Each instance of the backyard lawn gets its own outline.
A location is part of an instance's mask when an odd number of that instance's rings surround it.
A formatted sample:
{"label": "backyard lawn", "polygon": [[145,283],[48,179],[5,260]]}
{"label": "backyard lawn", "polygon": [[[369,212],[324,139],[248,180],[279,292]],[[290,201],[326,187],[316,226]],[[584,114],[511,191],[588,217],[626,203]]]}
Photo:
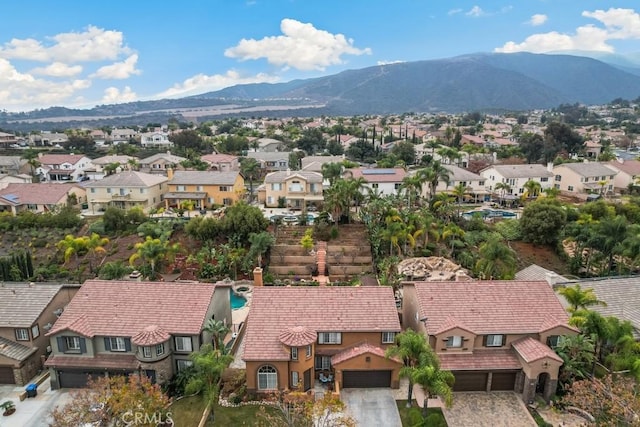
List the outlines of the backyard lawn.
{"label": "backyard lawn", "polygon": [[[420,425],[420,423],[423,419],[422,414],[422,409],[417,405],[416,400],[412,401],[412,406],[409,408],[406,407],[406,400],[397,400],[396,402],[398,407],[403,427],[412,427],[416,425]],[[447,424],[441,409],[439,408],[428,408],[428,415],[429,423],[422,424],[435,427],[447,427]]]}
{"label": "backyard lawn", "polygon": [[[222,407],[215,404],[214,411],[214,421],[205,423],[206,427],[221,426],[253,426],[264,425],[264,422],[259,425],[257,415],[260,410],[260,405],[250,405],[234,408]],[[172,418],[176,427],[192,427],[197,426],[200,421],[205,406],[203,400],[199,395],[194,397],[188,397],[174,402],[171,407]],[[270,407],[266,410],[274,411]]]}

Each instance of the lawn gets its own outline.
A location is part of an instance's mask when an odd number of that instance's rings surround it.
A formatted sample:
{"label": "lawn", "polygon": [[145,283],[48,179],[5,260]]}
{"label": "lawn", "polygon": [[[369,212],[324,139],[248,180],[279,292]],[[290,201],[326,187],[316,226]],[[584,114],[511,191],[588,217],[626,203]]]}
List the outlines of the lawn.
{"label": "lawn", "polygon": [[426,425],[437,427],[447,427],[446,421],[440,408],[429,408],[428,413],[429,423],[420,423],[424,421],[422,416],[421,409],[417,404],[415,400],[412,401],[412,406],[409,408],[406,407],[406,400],[398,400],[396,401],[403,427],[410,427]]}
{"label": "lawn", "polygon": [[[264,422],[259,424],[257,416],[260,410],[260,405],[250,405],[233,408],[221,407],[217,405],[214,408],[214,422],[209,421],[205,424],[207,427],[220,426],[253,426],[264,425]],[[193,427],[198,425],[204,410],[204,402],[200,396],[195,396],[182,399],[175,402],[170,408],[174,422],[176,427]],[[269,408],[268,410],[274,411]]]}

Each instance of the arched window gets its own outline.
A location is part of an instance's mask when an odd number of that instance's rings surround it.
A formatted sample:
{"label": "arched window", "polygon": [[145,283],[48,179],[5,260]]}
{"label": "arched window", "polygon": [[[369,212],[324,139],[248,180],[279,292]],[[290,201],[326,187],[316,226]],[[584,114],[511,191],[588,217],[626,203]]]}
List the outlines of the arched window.
{"label": "arched window", "polygon": [[258,390],[270,390],[277,389],[277,373],[276,369],[272,366],[268,365],[263,365],[265,366],[260,367],[257,374],[258,378]]}

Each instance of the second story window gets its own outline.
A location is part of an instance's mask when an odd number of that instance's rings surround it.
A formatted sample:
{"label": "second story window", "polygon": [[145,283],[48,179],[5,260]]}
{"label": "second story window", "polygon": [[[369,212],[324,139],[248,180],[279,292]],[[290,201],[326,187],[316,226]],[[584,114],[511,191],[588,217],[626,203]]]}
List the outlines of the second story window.
{"label": "second story window", "polygon": [[394,343],[395,341],[395,332],[383,332],[382,335],[382,342],[383,344],[387,344]]}
{"label": "second story window", "polygon": [[485,346],[488,347],[501,347],[503,346],[505,341],[505,337],[503,335],[499,334],[491,334],[485,336]]}
{"label": "second story window", "polygon": [[458,348],[462,347],[462,336],[448,336],[446,340],[446,347],[449,348]]}
{"label": "second story window", "polygon": [[105,339],[105,346],[108,351],[117,352],[121,352],[130,351],[130,342],[128,339],[121,337],[110,337]]}
{"label": "second story window", "polygon": [[306,357],[311,357],[312,351],[312,347],[311,345],[307,345],[306,350]]}
{"label": "second story window", "polygon": [[552,335],[547,338],[547,345],[552,348],[555,348],[562,344],[564,337],[562,336],[556,335]]}
{"label": "second story window", "polygon": [[38,337],[39,337],[40,333],[39,331],[39,327],[36,323],[36,325],[32,326],[31,330],[31,334],[33,338],[34,339]]}
{"label": "second story window", "polygon": [[318,334],[318,340],[319,344],[341,344],[341,333],[339,332],[324,332]]}
{"label": "second story window", "polygon": [[231,187],[225,186],[220,186],[219,189],[220,192],[227,192],[231,191],[230,188]]}
{"label": "second story window", "polygon": [[16,340],[21,341],[29,341],[29,333],[28,329],[24,328],[20,328],[15,330],[15,332]]}
{"label": "second story window", "polygon": [[175,345],[176,351],[181,352],[192,352],[193,350],[192,344],[191,337],[175,337]]}
{"label": "second story window", "polygon": [[294,360],[298,360],[298,348],[296,347],[292,347],[291,350],[291,359]]}
{"label": "second story window", "polygon": [[142,347],[143,351],[143,357],[146,358],[151,358],[152,356],[152,351],[151,347]]}
{"label": "second story window", "polygon": [[164,354],[165,352],[165,347],[163,343],[156,345],[156,356],[160,356]]}

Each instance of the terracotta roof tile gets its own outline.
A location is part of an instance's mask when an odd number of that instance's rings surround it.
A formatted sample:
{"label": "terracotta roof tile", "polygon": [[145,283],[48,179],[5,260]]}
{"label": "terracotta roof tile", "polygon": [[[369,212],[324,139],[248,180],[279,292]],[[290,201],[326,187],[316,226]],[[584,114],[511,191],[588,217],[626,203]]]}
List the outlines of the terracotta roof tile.
{"label": "terracotta roof tile", "polygon": [[358,356],[365,354],[371,354],[376,355],[380,357],[385,358],[385,350],[380,347],[367,343],[362,343],[346,349],[334,355],[331,360],[332,365],[335,365]]}
{"label": "terracotta roof tile", "polygon": [[446,325],[449,317],[453,317],[471,331],[478,335],[489,334],[511,334],[538,333],[544,330],[551,322],[568,326],[568,316],[552,289],[546,281],[488,281],[468,282],[447,282],[446,286],[436,282],[415,282],[415,286],[418,303],[419,318],[427,318],[426,324],[428,335],[434,335]]}
{"label": "terracotta roof tile", "polygon": [[385,183],[383,182],[392,183],[401,182],[406,175],[406,171],[401,168],[391,168],[387,169],[381,168],[355,168],[353,169],[348,169],[345,173],[345,177],[352,177],[355,179],[360,178],[364,178],[367,183]]}
{"label": "terracotta roof tile", "polygon": [[51,183],[10,183],[8,186],[0,191],[0,197],[10,204],[19,205],[30,204],[47,205],[51,205],[66,201],[67,195],[74,190],[83,190],[80,186],[74,184],[60,183],[53,184]]}
{"label": "terracotta roof tile", "polygon": [[45,363],[45,367],[66,368],[94,368],[111,369],[134,370],[138,368],[138,362],[134,354],[127,355],[117,354],[119,355],[103,354],[98,354],[93,357],[85,357],[69,356],[55,355],[49,358]]}
{"label": "terracotta roof tile", "polygon": [[279,336],[279,340],[284,344],[291,347],[299,347],[308,345],[314,342],[317,338],[317,333],[309,328],[302,326],[296,326],[289,328],[285,329]]}
{"label": "terracotta roof tile", "polygon": [[47,335],[51,335],[69,329],[88,337],[99,336],[127,336],[132,337],[151,325],[155,325],[172,334],[198,335],[204,326],[206,314],[213,297],[214,290],[216,285],[196,282],[184,283],[88,280],[82,286]]}
{"label": "terracotta roof tile", "polygon": [[21,361],[26,360],[29,356],[37,351],[37,347],[29,347],[20,343],[15,342],[0,336],[0,355],[10,359]]}
{"label": "terracotta roof tile", "polygon": [[563,359],[554,352],[550,347],[531,337],[526,337],[517,341],[512,344],[513,349],[528,363],[530,363],[541,359],[547,357],[563,363]]}
{"label": "terracotta roof tile", "polygon": [[251,305],[248,317],[243,360],[289,360],[289,353],[279,339],[280,334],[292,326],[303,326],[315,332],[373,332],[378,331],[401,332],[393,290],[388,287],[256,287],[253,292]]}
{"label": "terracotta roof tile", "polygon": [[147,327],[143,330],[137,334],[131,337],[131,342],[139,346],[149,346],[159,344],[168,341],[171,336],[166,330],[156,325],[152,325]]}
{"label": "terracotta roof tile", "polygon": [[461,321],[449,315],[441,324],[438,331],[435,332],[435,334],[440,334],[455,328],[459,328],[473,333],[473,330],[468,327]]}
{"label": "terracotta roof tile", "polygon": [[449,353],[439,354],[441,368],[445,370],[500,370],[521,369],[522,366],[512,349],[505,349],[495,350],[476,350],[472,353],[462,354],[464,353]]}
{"label": "terracotta roof tile", "polygon": [[[63,286],[59,284],[35,284],[31,285],[24,283],[3,283],[0,287],[0,327],[13,328],[29,328],[35,323]],[[61,307],[55,307],[51,309],[63,308]]]}

